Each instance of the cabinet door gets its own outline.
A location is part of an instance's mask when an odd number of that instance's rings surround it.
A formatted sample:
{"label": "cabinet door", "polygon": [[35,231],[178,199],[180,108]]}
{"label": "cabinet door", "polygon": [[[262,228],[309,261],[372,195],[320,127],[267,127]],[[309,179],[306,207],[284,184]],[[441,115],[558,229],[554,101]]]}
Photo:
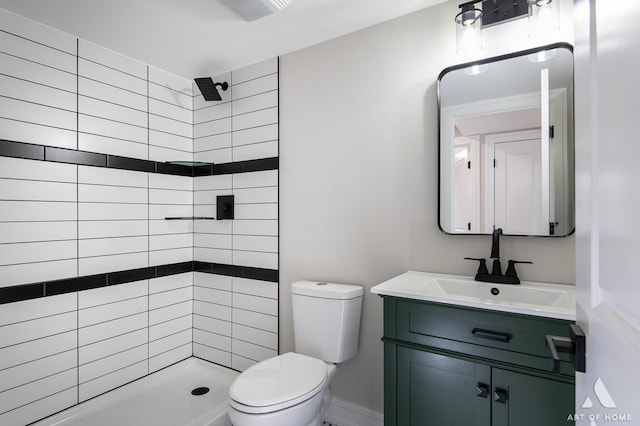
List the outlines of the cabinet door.
{"label": "cabinet door", "polygon": [[498,401],[496,395],[492,394],[492,411],[493,419],[492,426],[561,426],[566,426],[572,422],[567,422],[568,417],[575,409],[575,393],[574,385],[564,382],[493,368],[492,375],[493,386],[492,393],[498,392],[504,392],[504,397],[502,401]]}
{"label": "cabinet door", "polygon": [[[474,363],[436,354],[397,346],[397,424],[405,426],[489,426],[491,405],[491,370],[489,366]],[[483,389],[488,390],[488,394],[484,395]]]}

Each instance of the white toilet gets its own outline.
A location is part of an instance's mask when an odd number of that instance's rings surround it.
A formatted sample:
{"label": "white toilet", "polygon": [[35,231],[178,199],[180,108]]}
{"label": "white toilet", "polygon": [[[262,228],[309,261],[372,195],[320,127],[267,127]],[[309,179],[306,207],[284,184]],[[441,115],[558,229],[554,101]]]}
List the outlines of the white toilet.
{"label": "white toilet", "polygon": [[234,426],[316,426],[321,424],[321,417],[331,398],[329,384],[336,370],[336,365],[353,357],[357,351],[363,290],[361,286],[303,281],[291,284],[295,346],[296,351],[277,356],[253,365],[238,376],[231,386],[229,392],[229,416]]}

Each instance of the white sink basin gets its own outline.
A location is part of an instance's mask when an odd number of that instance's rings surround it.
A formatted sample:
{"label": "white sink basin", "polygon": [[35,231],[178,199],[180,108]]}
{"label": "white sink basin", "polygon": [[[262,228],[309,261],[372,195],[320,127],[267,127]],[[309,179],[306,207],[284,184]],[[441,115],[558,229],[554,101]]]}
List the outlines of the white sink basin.
{"label": "white sink basin", "polygon": [[474,307],[509,312],[571,320],[575,320],[575,288],[569,285],[529,282],[524,281],[518,285],[500,284],[479,282],[470,277],[409,271],[371,288],[371,292],[376,294]]}

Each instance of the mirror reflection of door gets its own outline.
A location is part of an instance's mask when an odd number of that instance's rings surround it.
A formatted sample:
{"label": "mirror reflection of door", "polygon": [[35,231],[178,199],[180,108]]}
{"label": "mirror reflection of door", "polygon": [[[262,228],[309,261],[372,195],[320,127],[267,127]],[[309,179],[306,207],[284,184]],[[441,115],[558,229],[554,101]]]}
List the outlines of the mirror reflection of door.
{"label": "mirror reflection of door", "polygon": [[[457,117],[454,122],[454,156],[453,189],[450,223],[454,224],[454,233],[490,233],[496,228],[502,228],[505,234],[518,235],[552,235],[565,232],[566,222],[561,219],[567,215],[566,187],[569,183],[565,128],[566,96],[563,92],[551,92],[551,97],[540,105],[476,115]],[[555,135],[540,132],[542,128],[553,128]]]}
{"label": "mirror reflection of door", "polygon": [[487,135],[486,140],[488,152],[493,154],[488,159],[491,164],[487,164],[489,178],[487,188],[489,193],[493,182],[494,203],[487,205],[487,217],[493,219],[493,227],[500,228],[507,234],[534,235],[542,235],[546,234],[545,225],[545,206],[542,200],[549,199],[548,187],[544,188],[542,184],[542,163],[540,130],[534,131],[515,132],[497,135]]}
{"label": "mirror reflection of door", "polygon": [[454,207],[452,210],[453,216],[454,232],[464,232],[479,233],[481,224],[480,221],[480,186],[479,137],[456,137],[455,141],[454,164],[454,195],[452,200]]}
{"label": "mirror reflection of door", "polygon": [[[456,164],[453,180],[454,193],[452,203],[452,217],[456,233],[491,233],[495,227],[502,227],[505,233],[517,235],[545,235],[540,232],[515,231],[523,228],[522,223],[526,221],[531,223],[533,214],[539,214],[540,209],[522,214],[518,214],[518,208],[522,207],[521,213],[525,213],[523,203],[509,204],[517,199],[518,194],[531,193],[518,188],[532,187],[533,182],[518,182],[525,179],[525,169],[513,167],[518,159],[508,146],[520,146],[523,139],[536,140],[535,144],[531,141],[527,147],[540,151],[540,125],[541,110],[538,106],[455,118],[455,146]],[[457,156],[468,146],[475,146],[479,155],[471,163],[471,169],[465,171],[462,163],[458,164]],[[510,160],[511,168],[501,167],[495,170],[493,165],[497,155],[493,147],[498,143],[504,148],[497,153],[507,157],[498,162],[506,165]],[[537,152],[537,187],[541,188],[540,177],[541,153]],[[477,198],[472,205],[469,201],[469,196],[474,190]],[[532,229],[541,230],[540,218],[535,227],[527,226],[527,230]],[[496,195],[497,186],[496,182],[500,183],[500,194]],[[500,173],[500,180],[496,181],[495,172]],[[511,225],[507,226],[506,217],[510,218]],[[471,226],[464,221],[468,216]],[[458,208],[465,208],[464,212],[458,212]],[[508,181],[513,174],[514,181]],[[507,210],[501,212],[503,205]]]}

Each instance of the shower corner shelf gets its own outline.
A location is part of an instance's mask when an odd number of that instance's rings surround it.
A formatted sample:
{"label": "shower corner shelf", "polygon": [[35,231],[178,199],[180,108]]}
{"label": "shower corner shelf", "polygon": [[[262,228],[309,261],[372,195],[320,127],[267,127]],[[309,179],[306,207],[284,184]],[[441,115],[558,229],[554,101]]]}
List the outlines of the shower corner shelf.
{"label": "shower corner shelf", "polygon": [[166,217],[163,219],[168,220],[215,220],[215,218],[213,217],[205,217],[197,216],[199,217],[193,216],[191,217]]}

